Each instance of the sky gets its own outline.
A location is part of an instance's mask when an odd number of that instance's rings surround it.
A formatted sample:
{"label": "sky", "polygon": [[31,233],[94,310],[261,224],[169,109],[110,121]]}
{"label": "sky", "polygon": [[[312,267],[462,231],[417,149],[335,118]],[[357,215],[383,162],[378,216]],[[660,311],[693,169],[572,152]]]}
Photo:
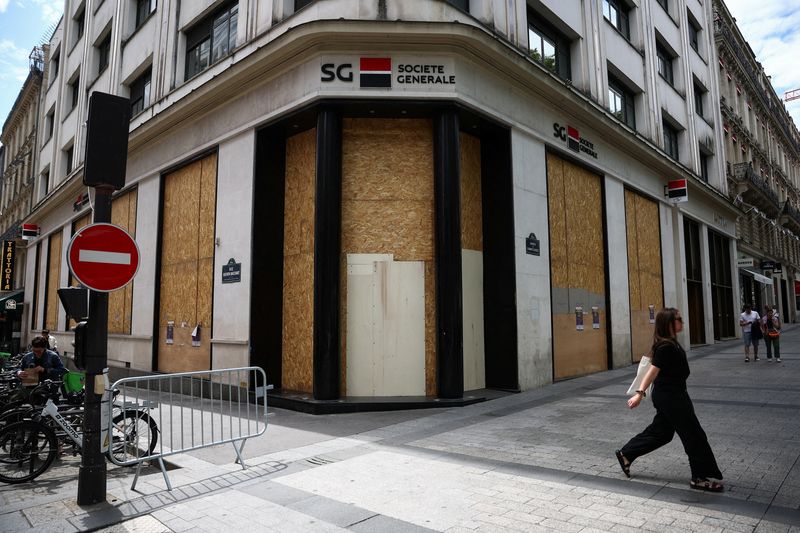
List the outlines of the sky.
{"label": "sky", "polygon": [[[800,0],[726,0],[729,9],[735,18],[740,29],[767,73],[772,76],[772,82],[779,97],[789,90],[800,89],[800,68],[796,59],[800,51]],[[52,29],[63,13],[64,0],[0,0],[0,125],[4,123],[28,74],[28,57],[33,47],[47,40]],[[800,128],[800,99],[787,103],[787,107],[796,125]]]}

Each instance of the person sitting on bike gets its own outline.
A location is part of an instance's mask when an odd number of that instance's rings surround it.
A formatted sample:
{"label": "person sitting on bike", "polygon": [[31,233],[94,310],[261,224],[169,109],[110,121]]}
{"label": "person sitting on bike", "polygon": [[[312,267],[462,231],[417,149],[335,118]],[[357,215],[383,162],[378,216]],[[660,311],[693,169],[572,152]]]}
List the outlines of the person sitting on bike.
{"label": "person sitting on bike", "polygon": [[39,384],[48,379],[58,380],[62,377],[66,370],[58,354],[52,351],[47,349],[48,343],[46,338],[39,336],[34,338],[31,344],[32,348],[31,351],[24,355],[18,369],[17,376],[22,380],[24,385],[30,386]]}

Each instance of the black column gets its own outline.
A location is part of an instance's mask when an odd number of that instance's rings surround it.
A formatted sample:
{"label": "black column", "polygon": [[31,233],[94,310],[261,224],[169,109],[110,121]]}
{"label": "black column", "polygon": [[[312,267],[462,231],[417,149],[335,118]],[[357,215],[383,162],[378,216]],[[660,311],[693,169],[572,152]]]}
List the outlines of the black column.
{"label": "black column", "polygon": [[463,339],[460,204],[460,165],[459,122],[455,109],[440,110],[434,120],[434,181],[436,250],[435,254],[436,286],[437,376],[438,394],[439,398],[461,398],[463,394]]}
{"label": "black column", "polygon": [[342,140],[341,117],[338,111],[328,108],[320,108],[317,120],[316,179],[314,254],[314,319],[313,384],[314,398],[318,400],[339,399],[340,359],[340,339],[339,330],[340,312],[341,193],[341,152]]}

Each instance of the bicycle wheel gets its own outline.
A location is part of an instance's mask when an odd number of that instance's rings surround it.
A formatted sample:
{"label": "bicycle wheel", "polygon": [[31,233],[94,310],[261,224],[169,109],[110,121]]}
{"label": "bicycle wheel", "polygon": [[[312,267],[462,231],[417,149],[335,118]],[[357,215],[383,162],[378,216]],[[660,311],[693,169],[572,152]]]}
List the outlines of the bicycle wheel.
{"label": "bicycle wheel", "polygon": [[142,411],[129,411],[120,412],[114,417],[109,452],[117,462],[124,462],[149,456],[153,453],[157,442],[158,428],[156,422],[146,413]]}
{"label": "bicycle wheel", "polygon": [[21,483],[33,480],[48,469],[58,453],[57,439],[53,431],[43,424],[35,421],[27,420],[5,426],[0,431],[0,481],[11,484]]}

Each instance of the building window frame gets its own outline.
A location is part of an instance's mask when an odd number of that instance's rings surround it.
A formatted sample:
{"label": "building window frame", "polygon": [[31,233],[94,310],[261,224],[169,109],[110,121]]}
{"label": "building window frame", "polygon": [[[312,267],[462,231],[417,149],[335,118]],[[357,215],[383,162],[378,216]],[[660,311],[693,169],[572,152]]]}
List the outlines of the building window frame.
{"label": "building window frame", "polygon": [[702,30],[699,24],[695,21],[694,17],[689,14],[687,18],[688,22],[688,26],[689,42],[692,49],[699,54],[699,45],[700,39],[699,35]]}
{"label": "building window frame", "polygon": [[185,77],[187,81],[206,70],[212,65],[223,58],[229,56],[236,46],[238,23],[238,1],[228,3],[198,23],[186,32]]}
{"label": "building window frame", "polygon": [[708,172],[709,164],[709,155],[705,153],[701,148],[699,154],[699,164],[700,168],[699,170],[701,179],[708,184],[709,181],[709,170]]}
{"label": "building window frame", "polygon": [[97,73],[99,77],[109,65],[110,57],[111,34],[110,32],[97,44],[98,58],[98,68]]}
{"label": "building window frame", "polygon": [[51,56],[50,63],[49,85],[52,85],[58,77],[60,68],[60,48]]}
{"label": "building window frame", "polygon": [[146,109],[150,105],[151,87],[152,67],[149,67],[129,85],[130,95],[131,115],[134,116]]}
{"label": "building window frame", "polygon": [[44,130],[45,135],[43,141],[45,143],[49,141],[53,137],[55,118],[55,105],[46,113],[45,117]]}
{"label": "building window frame", "polygon": [[679,138],[678,140],[679,133],[678,129],[671,124],[666,118],[662,116],[662,129],[664,145],[664,150],[668,156],[677,161],[679,161]]}
{"label": "building window frame", "polygon": [[78,100],[80,92],[80,76],[77,76],[73,81],[69,83],[71,93],[70,96],[70,102],[71,104],[70,111],[74,110],[78,104]]}
{"label": "building window frame", "polygon": [[619,120],[635,130],[636,129],[635,112],[635,95],[629,89],[610,73],[608,74],[608,85],[609,109]]}
{"label": "building window frame", "polygon": [[622,0],[603,0],[603,13],[604,17],[626,40],[630,41],[630,17],[631,7]]}
{"label": "building window frame", "polygon": [[696,80],[693,84],[694,88],[694,94],[695,111],[700,118],[704,118],[704,105],[703,101],[707,92]]}
{"label": "building window frame", "polygon": [[70,144],[67,148],[64,149],[65,165],[65,175],[69,176],[73,170],[74,162],[74,144]]}
{"label": "building window frame", "polygon": [[83,36],[85,31],[85,4],[79,10],[73,18],[75,33],[74,43],[77,44]]}
{"label": "building window frame", "polygon": [[571,80],[570,41],[566,36],[544,20],[537,17],[530,9],[528,15],[528,36],[529,40],[528,47],[530,57],[564,80]]}
{"label": "building window frame", "polygon": [[661,5],[661,6],[668,15],[669,13],[669,4],[668,0],[656,0],[659,5]]}
{"label": "building window frame", "polygon": [[157,7],[157,0],[136,0],[135,23],[135,30],[141,27],[155,11]]}
{"label": "building window frame", "polygon": [[674,87],[674,57],[660,41],[656,41],[657,69],[659,74],[669,85]]}

